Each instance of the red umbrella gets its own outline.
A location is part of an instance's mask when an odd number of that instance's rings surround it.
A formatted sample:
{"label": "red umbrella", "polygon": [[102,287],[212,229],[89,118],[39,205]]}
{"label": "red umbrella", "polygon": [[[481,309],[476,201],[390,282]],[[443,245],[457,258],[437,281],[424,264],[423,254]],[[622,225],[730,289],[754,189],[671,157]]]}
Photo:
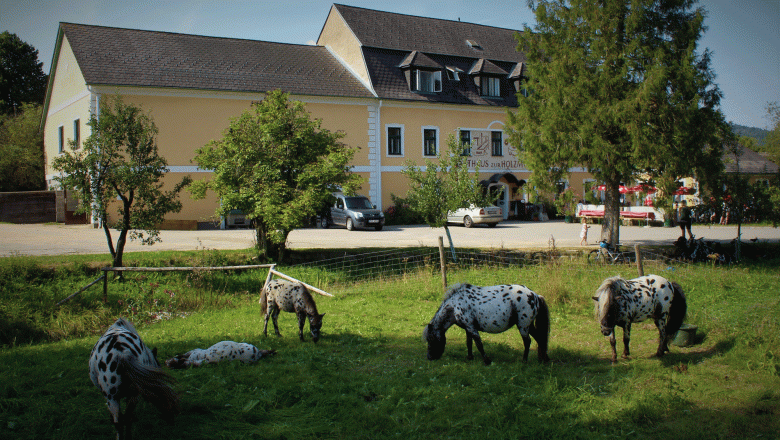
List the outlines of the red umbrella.
{"label": "red umbrella", "polygon": [[688,195],[693,193],[693,188],[687,187],[680,187],[672,194],[675,195]]}
{"label": "red umbrella", "polygon": [[630,192],[643,192],[647,194],[652,194],[656,192],[657,192],[657,188],[651,186],[646,184],[639,184],[635,186],[630,188]]}

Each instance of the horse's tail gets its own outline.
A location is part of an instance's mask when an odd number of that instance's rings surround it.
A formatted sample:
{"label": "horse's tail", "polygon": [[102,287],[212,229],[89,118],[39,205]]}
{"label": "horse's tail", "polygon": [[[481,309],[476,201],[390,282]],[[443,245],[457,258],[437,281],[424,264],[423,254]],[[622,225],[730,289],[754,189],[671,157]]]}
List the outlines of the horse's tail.
{"label": "horse's tail", "polygon": [[267,284],[262,288],[261,292],[261,296],[259,301],[261,306],[261,312],[264,317],[267,313],[268,308],[267,293]]}
{"label": "horse's tail", "polygon": [[131,356],[121,356],[118,362],[117,370],[141,395],[145,399],[156,406],[163,414],[171,417],[179,412],[179,399],[177,394],[171,386],[177,381],[158,366],[143,364],[137,357]]}
{"label": "horse's tail", "polygon": [[671,337],[679,330],[682,325],[687,313],[687,304],[684,292],[680,285],[674,282],[670,282],[670,285],[673,291],[673,297],[666,325],[666,333],[667,337]]}
{"label": "horse's tail", "polygon": [[536,341],[538,346],[538,358],[540,362],[549,362],[548,352],[548,347],[550,328],[550,323],[549,308],[543,296],[537,296],[539,304],[539,310],[534,322],[534,332],[532,335]]}

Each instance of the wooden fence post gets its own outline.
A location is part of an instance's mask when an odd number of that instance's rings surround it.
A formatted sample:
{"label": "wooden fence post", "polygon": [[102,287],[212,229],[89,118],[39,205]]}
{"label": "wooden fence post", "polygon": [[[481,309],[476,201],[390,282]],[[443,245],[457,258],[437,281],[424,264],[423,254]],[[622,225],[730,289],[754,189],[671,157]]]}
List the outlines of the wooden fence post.
{"label": "wooden fence post", "polygon": [[443,242],[443,237],[439,235],[438,240],[439,245],[440,263],[442,276],[443,286],[443,290],[446,294],[447,286],[446,263]]}
{"label": "wooden fence post", "polygon": [[108,272],[105,267],[103,270],[103,292],[104,304],[108,303],[107,295],[108,279]]}
{"label": "wooden fence post", "polygon": [[639,244],[635,244],[634,248],[636,257],[636,261],[638,273],[638,276],[642,277],[644,274],[642,258],[641,252]]}

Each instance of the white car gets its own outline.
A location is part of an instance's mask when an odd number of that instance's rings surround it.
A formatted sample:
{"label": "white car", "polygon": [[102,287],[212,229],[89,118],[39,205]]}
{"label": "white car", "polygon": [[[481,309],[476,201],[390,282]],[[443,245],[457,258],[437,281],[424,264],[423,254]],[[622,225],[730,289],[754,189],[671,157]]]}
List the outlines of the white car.
{"label": "white car", "polygon": [[503,215],[501,207],[492,206],[483,207],[479,208],[477,207],[461,208],[453,212],[448,213],[447,220],[448,223],[452,223],[463,224],[466,228],[470,228],[473,224],[486,224],[490,227],[495,227],[499,222],[503,221]]}

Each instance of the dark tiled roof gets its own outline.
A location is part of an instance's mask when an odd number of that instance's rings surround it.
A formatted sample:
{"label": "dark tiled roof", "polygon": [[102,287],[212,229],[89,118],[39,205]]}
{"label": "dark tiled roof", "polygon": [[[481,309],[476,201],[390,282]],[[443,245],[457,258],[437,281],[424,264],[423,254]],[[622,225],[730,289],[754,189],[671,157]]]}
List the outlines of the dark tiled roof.
{"label": "dark tiled roof", "polygon": [[[433,94],[417,93],[410,90],[403,70],[399,67],[409,54],[407,51],[370,48],[363,47],[363,55],[377,96],[384,99],[395,99],[411,101],[496,106],[506,106],[515,107],[517,103],[515,93],[510,82],[506,77],[506,73],[512,70],[514,63],[495,62],[496,66],[504,70],[504,75],[501,79],[502,97],[498,98],[485,98],[481,96],[471,76],[466,73],[460,73],[460,81],[449,80],[446,75],[442,75],[442,92]],[[441,66],[459,69],[463,72],[469,72],[476,61],[472,58],[436,55],[429,55],[430,61]]]}
{"label": "dark tiled roof", "polygon": [[[417,51],[426,53],[483,59],[520,62],[525,61],[525,56],[516,51],[517,42],[514,36],[517,31],[469,23],[384,12],[336,4],[334,6],[363,46],[375,48],[409,51]],[[472,48],[466,40],[475,41],[481,49]]]}
{"label": "dark tiled roof", "polygon": [[279,89],[289,93],[305,95],[355,97],[373,97],[372,93],[365,87],[323,47],[277,43],[95,26],[65,23],[61,23],[61,30],[67,38],[87,83],[93,85],[109,85],[175,88],[244,92],[263,92]]}
{"label": "dark tiled roof", "polygon": [[400,63],[399,67],[404,68],[412,67],[441,69],[443,67],[441,65],[433,60],[428,56],[424,54],[417,51],[413,51]]}
{"label": "dark tiled roof", "polygon": [[504,76],[508,76],[508,71],[500,67],[494,63],[489,60],[481,59],[474,64],[469,72],[470,75],[487,74]]}
{"label": "dark tiled roof", "polygon": [[[739,157],[739,172],[747,174],[777,174],[780,167],[760,154],[746,147],[742,147],[742,153]],[[736,156],[728,151],[723,157],[726,173],[737,173],[737,169]]]}

